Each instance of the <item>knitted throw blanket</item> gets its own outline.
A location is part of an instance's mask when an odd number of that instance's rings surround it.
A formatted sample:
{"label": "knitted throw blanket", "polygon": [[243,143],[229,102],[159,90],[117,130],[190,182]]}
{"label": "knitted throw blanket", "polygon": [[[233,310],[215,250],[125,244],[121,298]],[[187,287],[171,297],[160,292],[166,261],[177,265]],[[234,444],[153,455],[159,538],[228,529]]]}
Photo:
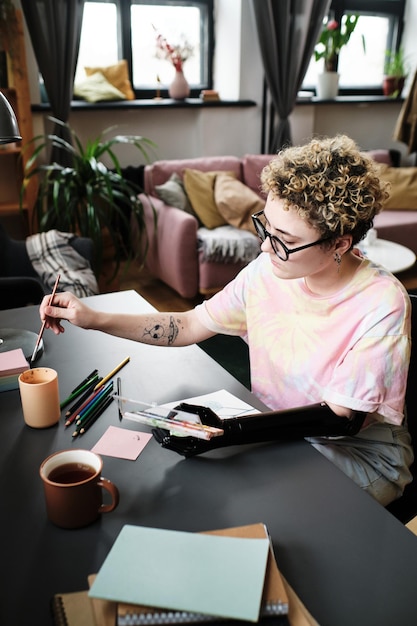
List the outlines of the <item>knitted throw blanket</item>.
{"label": "knitted throw blanket", "polygon": [[46,287],[52,290],[58,273],[60,276],[59,291],[70,291],[80,297],[94,295],[99,293],[98,283],[87,259],[80,255],[69,243],[75,236],[70,233],[65,233],[55,230],[51,230],[30,236],[26,240],[26,246],[29,257],[35,270]]}
{"label": "knitted throw blanket", "polygon": [[212,229],[208,229],[204,227],[199,228],[197,232],[198,240],[198,248],[202,253],[203,260],[211,262],[250,262],[258,256],[260,252],[260,242],[257,236],[246,230],[239,229],[230,225],[226,225]]}

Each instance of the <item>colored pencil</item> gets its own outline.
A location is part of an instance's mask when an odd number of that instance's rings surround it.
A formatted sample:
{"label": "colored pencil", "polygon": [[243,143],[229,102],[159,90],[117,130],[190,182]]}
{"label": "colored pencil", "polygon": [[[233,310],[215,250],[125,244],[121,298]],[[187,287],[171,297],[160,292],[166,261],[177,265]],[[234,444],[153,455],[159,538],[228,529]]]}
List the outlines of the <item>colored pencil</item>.
{"label": "colored pencil", "polygon": [[[35,360],[36,354],[38,350],[40,342],[42,338],[45,329],[46,321],[45,319],[42,324],[41,328],[38,334],[34,349],[31,357],[30,362],[31,363]],[[54,297],[56,293],[60,278],[60,274],[58,274],[55,283],[50,297],[47,305],[51,305],[53,301]]]}
{"label": "colored pencil", "polygon": [[[98,389],[95,393],[92,389],[91,385],[84,395],[72,406],[70,411],[67,411],[67,419],[65,423],[66,427],[72,423],[77,419],[79,412],[89,404],[94,397],[98,394],[99,390]],[[94,385],[95,380],[92,384]]]}
{"label": "colored pencil", "polygon": [[110,372],[98,383],[94,389],[95,392],[97,389],[105,384],[122,368],[130,361],[130,357],[126,357],[123,361]]}
{"label": "colored pencil", "polygon": [[77,430],[79,436],[83,435],[91,426],[104,412],[114,399],[112,396],[107,396],[102,404],[97,407],[96,406],[96,410],[85,423],[82,423],[79,430]]}
{"label": "colored pencil", "polygon": [[85,383],[89,382],[94,376],[98,374],[98,370],[96,369],[94,369],[84,380],[71,391],[71,394],[76,393],[81,388],[85,385]]}
{"label": "colored pencil", "polygon": [[91,401],[82,411],[78,413],[76,420],[76,424],[80,423],[89,416],[94,409],[97,404],[101,402],[103,398],[109,395],[113,390],[113,381],[110,381],[106,386],[99,390]]}
{"label": "colored pencil", "polygon": [[100,414],[105,410],[101,411],[102,407],[106,404],[109,397],[114,398],[107,393],[105,394],[101,394],[96,403],[91,408],[87,416],[87,413],[82,421],[77,422],[75,431],[73,433],[73,437],[77,436],[80,432],[82,428],[84,428],[90,421],[90,420],[97,416],[97,412]]}
{"label": "colored pencil", "polygon": [[98,374],[94,374],[91,379],[84,382],[84,384],[74,391],[70,393],[68,397],[61,402],[60,406],[61,410],[64,408],[74,400],[79,397],[82,393],[91,388],[93,384],[97,384],[99,378]]}
{"label": "colored pencil", "polygon": [[86,388],[81,396],[77,398],[67,410],[65,414],[68,417],[82,405],[88,398],[92,393],[92,389],[97,383],[100,378],[98,375],[92,378],[87,388]]}

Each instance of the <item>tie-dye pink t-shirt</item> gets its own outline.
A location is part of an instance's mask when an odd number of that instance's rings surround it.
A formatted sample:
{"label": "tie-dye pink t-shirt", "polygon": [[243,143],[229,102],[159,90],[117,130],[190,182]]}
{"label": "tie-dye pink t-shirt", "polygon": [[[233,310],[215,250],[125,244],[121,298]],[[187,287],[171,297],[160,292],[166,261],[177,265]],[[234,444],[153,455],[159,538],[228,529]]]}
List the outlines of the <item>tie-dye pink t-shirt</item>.
{"label": "tie-dye pink t-shirt", "polygon": [[407,293],[399,281],[383,268],[364,259],[349,284],[339,292],[329,296],[317,296],[309,291],[303,279],[285,280],[277,277],[272,273],[269,255],[263,253],[220,292],[196,308],[199,320],[213,332],[243,336],[249,345],[252,391],[271,409],[283,409],[325,401],[359,411],[376,412],[388,423],[399,425],[402,421],[410,348],[410,303]]}

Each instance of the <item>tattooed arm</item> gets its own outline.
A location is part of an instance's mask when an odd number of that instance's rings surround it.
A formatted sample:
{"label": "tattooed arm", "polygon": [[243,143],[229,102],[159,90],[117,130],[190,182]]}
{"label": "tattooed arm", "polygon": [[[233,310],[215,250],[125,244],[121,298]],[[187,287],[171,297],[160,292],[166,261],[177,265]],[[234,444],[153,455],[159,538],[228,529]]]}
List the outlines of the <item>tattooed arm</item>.
{"label": "tattooed arm", "polygon": [[204,340],[214,334],[202,325],[198,320],[193,310],[179,313],[149,313],[140,315],[99,312],[88,307],[85,303],[69,292],[55,294],[53,306],[48,306],[49,296],[45,297],[40,306],[40,315],[42,322],[56,334],[66,331],[61,320],[65,320],[84,329],[95,329],[112,335],[129,339],[144,343],[162,346],[183,346]]}

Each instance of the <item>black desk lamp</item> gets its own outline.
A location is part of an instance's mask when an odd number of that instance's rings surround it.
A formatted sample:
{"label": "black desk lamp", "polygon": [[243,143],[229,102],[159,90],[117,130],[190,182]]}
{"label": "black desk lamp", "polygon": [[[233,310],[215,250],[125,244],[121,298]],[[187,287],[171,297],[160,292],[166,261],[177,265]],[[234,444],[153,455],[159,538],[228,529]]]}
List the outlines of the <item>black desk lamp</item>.
{"label": "black desk lamp", "polygon": [[[11,350],[18,348],[22,348],[26,358],[30,358],[37,340],[37,335],[30,331],[22,329],[14,329],[6,328],[0,330],[0,352]],[[10,104],[2,92],[0,90],[0,144],[5,144],[20,141],[22,138],[20,134],[16,117],[14,112]],[[38,347],[37,357],[40,356],[43,350],[43,341]]]}
{"label": "black desk lamp", "polygon": [[0,90],[0,144],[5,144],[20,141],[22,138],[20,134],[15,114],[10,104],[2,92]]}

